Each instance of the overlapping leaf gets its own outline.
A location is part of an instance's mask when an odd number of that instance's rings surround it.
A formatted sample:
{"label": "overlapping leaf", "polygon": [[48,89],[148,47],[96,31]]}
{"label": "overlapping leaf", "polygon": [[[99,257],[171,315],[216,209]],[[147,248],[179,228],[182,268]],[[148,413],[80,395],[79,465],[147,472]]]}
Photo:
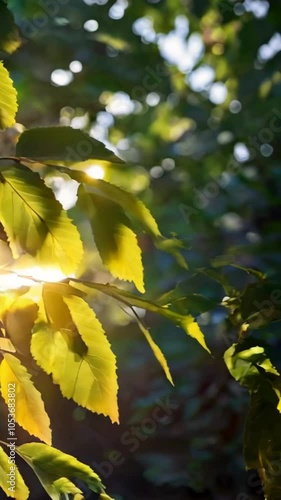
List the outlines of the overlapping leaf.
{"label": "overlapping leaf", "polygon": [[17,298],[7,309],[2,319],[6,332],[16,349],[19,353],[27,356],[30,352],[30,344],[32,328],[36,318],[37,317],[38,307],[32,300],[23,296]]}
{"label": "overlapping leaf", "polygon": [[[9,498],[10,497],[14,498],[17,500],[27,500],[29,496],[29,491],[23,480],[23,479],[15,464],[9,461],[11,457],[9,457],[0,446],[0,486]],[[11,472],[15,472],[15,483],[14,492],[13,490],[8,482],[8,476]]]}
{"label": "overlapping leaf", "polygon": [[126,291],[110,285],[105,285],[97,283],[86,282],[72,281],[71,279],[70,284],[79,289],[84,291],[93,289],[101,291],[101,292],[118,300],[129,306],[133,306],[159,314],[165,317],[184,330],[189,335],[198,341],[203,348],[210,352],[210,351],[205,341],[204,335],[195,319],[190,315],[183,315],[170,310],[166,307],[163,307],[155,303],[132,294]]}
{"label": "overlapping leaf", "polygon": [[94,412],[109,416],[113,422],[118,422],[116,360],[109,343],[101,326],[94,313],[81,297],[66,295],[62,296],[46,289],[43,294],[43,302],[38,319],[35,326],[31,344],[32,355],[38,363],[48,374],[52,374],[54,382],[59,385],[62,393],[66,398],[71,398],[80,405]]}
{"label": "overlapping leaf", "polygon": [[46,491],[53,500],[60,500],[60,493],[68,494],[74,494],[74,488],[76,488],[76,494],[80,492],[70,480],[76,478],[81,480],[88,486],[91,491],[98,493],[104,493],[104,487],[98,475],[88,466],[80,462],[72,456],[64,453],[52,447],[39,443],[27,443],[17,448],[17,452],[32,468]]}
{"label": "overlapping leaf", "polygon": [[68,127],[43,127],[27,130],[21,135],[18,142],[16,152],[17,156],[24,157],[36,160],[40,162],[59,162],[69,164],[73,164],[91,159],[96,159],[120,163],[124,162],[111,151],[107,149],[103,143],[94,139],[82,131]]}
{"label": "overlapping leaf", "polygon": [[273,365],[267,355],[263,346],[253,345],[252,339],[247,339],[244,344],[235,344],[228,349],[224,356],[226,364],[231,374],[239,383],[247,388],[251,395],[250,410],[247,417],[244,435],[244,453],[247,469],[255,468],[259,470],[264,486],[267,500],[279,500],[281,492],[280,478],[276,474],[276,466],[280,464],[281,446],[280,432],[281,416],[278,410],[278,399],[280,405],[280,390],[281,386],[279,373]]}
{"label": "overlapping leaf", "polygon": [[0,50],[8,53],[12,53],[20,46],[21,42],[17,26],[16,25],[13,16],[7,7],[5,2],[2,0],[0,2],[0,18],[1,22],[0,41]]}
{"label": "overlapping leaf", "polygon": [[31,434],[37,437],[46,443],[51,444],[51,431],[49,418],[45,410],[41,395],[31,380],[31,376],[17,358],[11,354],[4,354],[4,358],[1,364],[0,370],[1,384],[1,393],[7,405],[9,401],[8,388],[10,384],[15,384],[16,416],[16,422]]}
{"label": "overlapping leaf", "polygon": [[104,265],[108,268],[114,277],[134,282],[136,287],[140,292],[144,292],[144,281],[141,249],[138,244],[137,238],[135,234],[132,230],[130,221],[119,204],[97,195],[85,194],[84,201],[86,204],[85,208],[90,218],[96,244]]}
{"label": "overlapping leaf", "polygon": [[[91,179],[88,175],[83,172],[72,170],[71,171],[64,168],[60,168],[61,171],[69,175],[78,182],[85,183],[86,191],[105,198],[110,201],[120,206],[124,211],[132,220],[152,237],[157,248],[172,255],[183,268],[187,269],[188,267],[181,252],[184,248],[183,244],[180,240],[173,238],[167,239],[163,237],[155,220],[151,213],[142,201],[135,197],[134,195],[119,187],[99,179]],[[78,195],[80,199],[85,196],[84,190],[80,190]]]}
{"label": "overlapping leaf", "polygon": [[12,81],[10,77],[8,72],[0,60],[0,130],[10,127],[15,123],[15,116],[18,108],[17,101],[17,94]]}
{"label": "overlapping leaf", "polygon": [[74,272],[81,260],[83,252],[82,244],[77,229],[72,223],[51,190],[47,187],[37,174],[22,166],[12,166],[1,168],[0,197],[0,220],[5,229],[14,258],[19,257],[22,253],[26,252],[36,257],[36,262],[43,268],[53,267],[61,269],[63,273],[69,274]]}

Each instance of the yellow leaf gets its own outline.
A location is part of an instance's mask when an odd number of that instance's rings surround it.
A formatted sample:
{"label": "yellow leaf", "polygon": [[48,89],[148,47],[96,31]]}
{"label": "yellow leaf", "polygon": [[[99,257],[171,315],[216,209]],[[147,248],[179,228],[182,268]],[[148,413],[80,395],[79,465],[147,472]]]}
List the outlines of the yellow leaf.
{"label": "yellow leaf", "polygon": [[79,296],[66,296],[62,297],[49,291],[44,294],[44,303],[40,305],[39,319],[36,321],[31,343],[31,351],[34,358],[44,371],[52,375],[54,382],[58,384],[63,395],[69,399],[71,398],[81,406],[97,413],[109,416],[113,422],[118,422],[118,416],[117,393],[118,389],[116,371],[116,360],[100,323],[91,309]]}
{"label": "yellow leaf", "polygon": [[106,199],[96,195],[89,195],[89,203],[92,203],[94,209],[92,212],[91,223],[96,244],[102,260],[114,277],[124,280],[132,281],[140,292],[144,294],[144,281],[141,249],[138,244],[137,238],[130,226],[130,222],[123,210],[119,205]]}
{"label": "yellow leaf", "polygon": [[79,284],[79,280],[70,280],[70,284],[79,289],[85,293],[91,289],[98,290],[105,294],[114,298],[117,300],[129,305],[141,308],[159,314],[168,319],[178,326],[184,329],[186,333],[198,341],[202,347],[210,353],[210,350],[205,341],[204,335],[196,321],[191,315],[183,315],[168,309],[168,306],[161,306],[149,300],[137,296],[127,291],[123,290],[111,285],[106,285],[98,283],[93,283],[84,281]]}
{"label": "yellow leaf", "polygon": [[32,328],[36,318],[37,317],[38,307],[32,300],[23,296],[24,297],[18,297],[8,308],[3,318],[3,322],[7,334],[18,352],[26,356],[30,354],[30,344]]}
{"label": "yellow leaf", "polygon": [[86,484],[91,491],[98,493],[104,492],[104,487],[99,476],[87,465],[79,461],[73,456],[66,454],[59,450],[41,443],[27,443],[17,447],[17,452],[26,463],[31,467],[49,496],[54,500],[60,500],[63,496],[68,498],[68,494],[74,495],[78,499],[85,498],[80,496],[80,490],[71,482],[75,477]]}
{"label": "yellow leaf", "polygon": [[[7,496],[14,498],[17,500],[27,500],[29,496],[29,491],[23,480],[23,479],[14,462],[12,462],[10,456],[9,457],[0,446],[0,487],[3,489]],[[9,478],[8,474],[15,472],[15,484],[14,491],[12,490],[10,485],[7,479]]]}
{"label": "yellow leaf", "polygon": [[151,348],[153,352],[155,357],[158,361],[162,367],[169,382],[174,386],[174,383],[171,375],[170,370],[165,357],[163,353],[157,344],[153,340],[149,331],[141,322],[142,321],[138,320],[138,324],[140,329],[144,335]]}
{"label": "yellow leaf", "polygon": [[7,405],[9,401],[8,390],[9,384],[14,384],[15,392],[16,422],[24,428],[30,434],[35,436],[47,443],[51,445],[51,431],[49,418],[45,410],[41,395],[31,381],[31,376],[17,358],[10,354],[4,354],[4,358],[1,364],[0,372],[1,382],[1,393]]}
{"label": "yellow leaf", "polygon": [[49,268],[60,269],[66,275],[75,272],[83,256],[83,248],[78,230],[56,199],[52,190],[48,188],[38,174],[31,171],[23,165],[19,166],[14,165],[1,168],[1,176],[3,180],[0,184],[0,221],[4,226],[14,258],[18,258],[25,252],[34,257],[34,264],[43,268]]}
{"label": "yellow leaf", "polygon": [[18,108],[17,101],[17,93],[14,87],[11,79],[8,72],[4,66],[2,61],[0,61],[0,131],[15,124],[15,116]]}

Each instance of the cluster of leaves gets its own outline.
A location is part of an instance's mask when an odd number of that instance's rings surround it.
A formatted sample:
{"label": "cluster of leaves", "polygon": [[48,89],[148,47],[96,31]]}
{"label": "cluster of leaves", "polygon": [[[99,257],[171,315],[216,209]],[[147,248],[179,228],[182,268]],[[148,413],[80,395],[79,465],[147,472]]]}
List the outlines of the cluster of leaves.
{"label": "cluster of leaves", "polygon": [[[118,287],[66,277],[62,283],[33,284],[16,292],[2,294],[0,311],[2,321],[2,349],[1,384],[4,399],[6,382],[17,377],[17,406],[23,405],[24,411],[18,411],[18,424],[48,444],[23,445],[17,449],[21,456],[31,456],[32,465],[51,497],[58,498],[59,493],[81,495],[69,481],[74,476],[85,481],[93,491],[103,491],[101,483],[91,483],[91,473],[50,446],[49,423],[41,397],[32,382],[25,366],[31,356],[46,373],[50,374],[64,396],[93,411],[118,420],[115,358],[100,323],[84,299],[92,293],[100,292],[117,300],[121,305],[131,309],[142,332],[171,382],[168,363],[134,308],[144,309],[159,314],[180,326],[206,349],[206,343],[197,323],[187,311],[199,315],[222,304],[227,311],[227,331],[235,330],[235,344],[225,352],[225,362],[232,376],[251,393],[251,406],[245,432],[245,457],[248,468],[258,468],[270,500],[280,497],[280,477],[275,473],[275,464],[280,461],[279,373],[270,360],[264,328],[280,318],[279,300],[268,302],[278,283],[273,287],[257,271],[245,270],[256,281],[247,283],[242,291],[231,285],[219,268],[233,263],[237,249],[231,249],[230,256],[215,259],[212,268],[197,270],[189,280],[188,294],[183,284],[153,302]],[[79,131],[64,127],[26,130],[20,137],[15,156],[1,159],[0,220],[3,230],[1,239],[2,271],[28,277],[28,270],[55,271],[63,277],[74,275],[83,261],[83,247],[77,227],[57,201],[47,184],[48,176],[65,176],[79,182],[77,209],[87,220],[103,263],[115,278],[133,282],[140,293],[144,292],[142,253],[137,241],[137,229],[153,238],[156,247],[171,252],[185,269],[180,241],[163,238],[158,226],[145,205],[125,190],[102,180],[93,180],[85,172],[84,166],[90,158],[110,162],[113,167],[121,160],[101,144]],[[253,62],[259,44],[267,42],[273,26],[277,26],[280,13],[273,7],[262,29],[255,30],[255,20],[247,13],[238,20],[230,2],[195,2],[189,14],[192,31],[200,30],[207,50],[201,62],[216,67],[216,79],[225,81],[228,89],[228,101],[210,112],[204,96],[186,90],[185,78],[174,65],[165,69],[168,76],[159,83],[159,94],[177,96],[175,107],[163,101],[155,110],[148,111],[149,125],[138,116],[137,132],[142,126],[146,133],[130,137],[130,144],[145,164],[159,163],[162,157],[178,152],[178,163],[184,175],[185,154],[189,156],[189,176],[180,178],[191,182],[182,182],[180,187],[163,182],[164,201],[169,189],[169,200],[176,203],[180,191],[188,206],[184,206],[190,224],[201,224],[208,237],[220,242],[215,224],[219,210],[232,210],[238,204],[229,188],[221,201],[223,208],[208,202],[209,213],[204,218],[200,209],[193,206],[194,190],[209,181],[209,171],[220,174],[230,151],[229,143],[218,149],[217,141],[221,132],[230,129],[239,140],[256,131],[256,120],[268,109],[268,101],[250,107],[249,100],[256,102],[261,92],[270,97],[273,107],[275,94],[278,95],[278,79],[272,66],[262,75],[255,75],[249,96],[248,79],[253,76],[247,58]],[[141,7],[133,2],[118,33],[103,21],[104,32],[91,35],[96,50],[88,80],[73,86],[71,98],[77,92],[80,104],[86,108],[93,94],[99,95],[104,88],[116,92],[122,76],[122,89],[131,93],[134,86],[142,82],[146,68],[164,64],[150,46],[132,38],[125,27],[143,15],[152,19],[157,32],[167,33],[172,29],[175,16],[186,13],[180,2],[165,2],[165,16],[161,16],[157,6]],[[7,71],[1,62],[0,121],[2,129],[13,125],[17,99]],[[6,32],[1,30],[0,50],[11,53],[20,44],[17,29],[4,2],[0,3],[1,19],[5,19]],[[222,291],[211,301],[202,294],[194,294],[194,288],[199,292],[196,277],[203,274],[220,285]],[[230,120],[227,106],[234,97],[248,104],[247,119]],[[8,2],[20,19],[22,12],[38,13],[36,2]],[[61,35],[51,21],[48,48],[57,63],[57,43]],[[129,117],[112,130],[113,143],[132,127],[136,117]],[[243,188],[255,202],[251,183],[244,172],[230,187]],[[264,205],[248,208],[242,195],[239,212],[256,221],[251,213],[264,211]],[[47,107],[61,98],[45,91],[47,83],[40,80],[39,85]],[[105,50],[121,51],[122,61],[118,66],[104,57]],[[78,19],[81,15],[69,1],[69,19]],[[263,169],[259,174],[262,186],[269,182]],[[218,65],[216,50],[224,50],[225,56]],[[55,461],[58,453],[65,466],[60,469]],[[263,168],[263,158],[257,153],[257,163]],[[46,469],[48,461],[54,463],[54,470]],[[276,245],[276,238],[266,240],[269,245]],[[261,249],[261,258],[266,261],[266,249]],[[275,257],[268,257],[270,271]],[[88,111],[94,114],[102,105]],[[135,54],[141,54],[142,66]],[[242,82],[238,96],[238,78]],[[101,68],[98,76],[93,66]],[[24,453],[24,446],[34,446]],[[67,88],[62,102],[67,101]],[[264,198],[268,196],[265,190],[261,190]],[[221,249],[219,243],[215,250],[218,253]]]}
{"label": "cluster of leaves", "polygon": [[[20,136],[14,157],[0,157],[0,222],[2,226],[1,253],[1,273],[30,279],[32,286],[25,286],[16,291],[2,293],[0,298],[1,324],[1,393],[7,405],[9,401],[8,384],[15,384],[16,422],[31,434],[44,441],[46,445],[33,443],[19,446],[16,451],[34,470],[51,498],[56,499],[62,494],[70,494],[82,499],[80,490],[70,481],[71,477],[80,478],[103,499],[107,498],[101,481],[91,469],[52,447],[50,423],[40,394],[34,385],[30,375],[21,360],[31,356],[46,373],[52,375],[54,383],[59,385],[63,396],[94,412],[109,416],[113,422],[118,422],[116,360],[101,324],[83,297],[92,289],[98,290],[132,309],[144,335],[171,383],[172,379],[165,357],[134,310],[134,306],[163,315],[182,328],[208,350],[202,333],[192,315],[184,315],[113,286],[87,282],[67,277],[74,276],[83,257],[83,245],[78,230],[43,179],[51,171],[67,175],[79,183],[78,205],[88,217],[102,261],[115,278],[133,282],[138,290],[145,293],[141,251],[133,228],[135,224],[152,236],[157,246],[173,254],[187,268],[180,251],[182,244],[177,240],[167,240],[162,236],[156,222],[144,204],[134,196],[120,188],[101,180],[94,180],[81,170],[76,170],[72,155],[78,152],[80,162],[95,159],[120,162],[119,158],[99,143],[82,132],[67,127],[51,128],[29,129]],[[17,108],[16,91],[2,62],[0,68],[0,92],[1,130],[13,125]],[[1,449],[2,487],[9,496],[24,499],[28,497],[28,491],[18,471],[15,492],[8,488],[6,478],[8,458]],[[57,273],[66,279],[59,283],[36,283],[33,274],[38,268],[46,273]],[[82,145],[86,145],[87,154],[80,153]]]}

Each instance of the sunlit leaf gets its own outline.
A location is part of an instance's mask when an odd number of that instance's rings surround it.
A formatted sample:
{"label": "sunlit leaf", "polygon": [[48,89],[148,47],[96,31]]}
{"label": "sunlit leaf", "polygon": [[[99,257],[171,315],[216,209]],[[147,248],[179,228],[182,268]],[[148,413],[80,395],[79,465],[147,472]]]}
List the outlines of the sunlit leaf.
{"label": "sunlit leaf", "polygon": [[172,385],[174,385],[174,384],[170,371],[167,361],[163,353],[160,348],[155,342],[152,337],[149,331],[140,320],[138,320],[138,324],[140,329],[144,335],[155,357],[163,369],[167,378]]}
{"label": "sunlit leaf", "polygon": [[[14,462],[11,462],[9,455],[5,453],[0,445],[0,486],[4,491],[8,497],[16,498],[14,499],[19,500],[27,500],[29,496],[29,491],[23,480],[23,479],[17,467]],[[11,472],[15,472],[15,484],[14,488],[9,484],[8,480],[8,476]]]}
{"label": "sunlit leaf", "polygon": [[17,358],[10,354],[4,354],[4,358],[1,364],[0,370],[1,382],[1,392],[4,399],[7,404],[9,403],[9,396],[8,392],[9,384],[14,384],[15,388],[16,422],[31,434],[37,437],[46,443],[51,444],[51,431],[49,418],[45,410],[41,395],[31,380],[31,376]]}
{"label": "sunlit leaf", "polygon": [[53,500],[60,500],[60,493],[63,493],[65,488],[73,490],[74,486],[69,480],[73,478],[79,479],[85,483],[91,491],[98,493],[104,492],[104,487],[98,475],[88,466],[80,462],[72,456],[64,453],[55,448],[39,443],[27,443],[17,447],[17,452],[32,468],[46,491]]}
{"label": "sunlit leaf", "polygon": [[87,196],[87,209],[90,219],[96,244],[104,265],[106,266],[114,277],[124,280],[132,281],[140,292],[144,293],[144,282],[141,250],[138,244],[137,238],[135,234],[132,230],[130,221],[121,207],[117,204],[99,196],[90,194]]}
{"label": "sunlit leaf", "polygon": [[30,344],[32,328],[36,318],[37,317],[38,307],[32,300],[25,297],[18,297],[7,309],[3,318],[3,322],[6,331],[9,337],[20,354],[28,355],[30,351]]}
{"label": "sunlit leaf", "polygon": [[79,279],[75,281],[71,280],[70,284],[79,289],[84,291],[92,289],[98,290],[105,294],[114,298],[122,302],[127,305],[137,307],[162,315],[184,330],[189,335],[198,341],[203,348],[210,352],[210,351],[205,341],[204,335],[195,319],[190,315],[183,315],[170,310],[166,307],[162,307],[151,301],[137,296],[113,286],[94,283],[84,281],[79,283]]}
{"label": "sunlit leaf", "polygon": [[[77,181],[85,184],[86,191],[105,198],[114,203],[118,204],[131,219],[135,223],[144,231],[151,235],[155,243],[156,247],[163,251],[171,254],[178,262],[181,266],[187,269],[188,267],[181,252],[184,248],[183,242],[175,238],[165,239],[160,231],[156,221],[149,210],[142,201],[132,194],[119,187],[99,179],[91,179],[86,173],[77,171],[60,168],[61,171],[68,174]],[[80,189],[79,197],[85,196],[84,191]]]}
{"label": "sunlit leaf", "polygon": [[118,422],[118,416],[117,393],[116,360],[109,343],[101,326],[94,313],[82,298],[75,296],[66,296],[62,297],[57,293],[44,293],[44,305],[41,309],[38,320],[35,324],[34,332],[32,337],[31,350],[33,356],[37,362],[48,374],[52,374],[54,382],[59,385],[62,393],[66,398],[71,398],[81,406],[93,411],[110,417],[113,422]]}
{"label": "sunlit leaf", "polygon": [[15,353],[16,351],[15,347],[14,346],[10,340],[10,339],[2,337],[0,339],[0,350],[3,351]]}
{"label": "sunlit leaf", "polygon": [[47,187],[37,174],[22,166],[1,167],[2,182],[0,182],[0,219],[7,234],[14,258],[19,257],[24,251],[36,257],[36,262],[43,267],[56,267],[62,270],[66,275],[74,272],[81,260],[83,252],[81,240],[78,231],[54,196],[52,190]]}
{"label": "sunlit leaf", "polygon": [[17,93],[14,87],[11,79],[8,72],[0,60],[0,130],[10,127],[15,123],[15,116],[18,108],[17,101]]}

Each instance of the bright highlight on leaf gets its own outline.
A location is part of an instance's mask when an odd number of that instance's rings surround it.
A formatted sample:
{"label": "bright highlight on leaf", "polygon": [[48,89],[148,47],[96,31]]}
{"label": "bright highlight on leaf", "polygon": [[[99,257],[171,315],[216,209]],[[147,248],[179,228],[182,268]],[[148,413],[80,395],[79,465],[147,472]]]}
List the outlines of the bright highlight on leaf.
{"label": "bright highlight on leaf", "polygon": [[88,211],[91,216],[91,224],[96,244],[103,263],[109,270],[114,277],[123,280],[132,281],[140,292],[144,294],[144,275],[142,261],[142,254],[135,234],[132,230],[130,221],[120,206],[113,202],[97,195],[90,195],[85,194]]}
{"label": "bright highlight on leaf", "polygon": [[119,422],[117,398],[118,389],[116,371],[116,360],[101,325],[92,310],[80,297],[68,295],[61,298],[58,293],[44,293],[44,309],[41,305],[40,314],[35,326],[31,344],[31,351],[34,358],[42,369],[53,376],[53,381],[59,385],[62,393],[68,399],[72,398],[79,405],[97,413],[110,417],[113,422]]}
{"label": "bright highlight on leaf", "polygon": [[0,61],[0,130],[10,127],[15,124],[15,118],[18,107],[17,102],[17,93],[14,87],[11,79],[8,72],[4,66],[2,61]]}
{"label": "bright highlight on leaf", "polygon": [[75,272],[81,260],[83,253],[82,243],[77,229],[72,223],[58,201],[54,197],[52,190],[48,188],[36,173],[21,165],[21,167],[15,166],[3,167],[0,171],[0,221],[4,226],[14,258],[19,258],[24,251],[35,257],[37,265],[43,268],[55,267],[67,275]]}
{"label": "bright highlight on leaf", "polygon": [[104,487],[98,475],[88,466],[80,462],[72,456],[64,453],[55,448],[39,443],[27,443],[17,448],[17,452],[32,468],[46,491],[53,500],[60,500],[60,494],[73,494],[76,487],[76,495],[81,491],[70,481],[74,478],[79,479],[85,483],[91,491],[98,493],[104,493]]}
{"label": "bright highlight on leaf", "polygon": [[138,320],[138,324],[140,329],[144,335],[149,345],[152,350],[155,357],[163,369],[167,378],[172,385],[174,386],[174,384],[170,371],[168,364],[165,357],[163,353],[159,347],[154,341],[149,331],[143,324],[140,320]]}
{"label": "bright highlight on leaf", "polygon": [[170,310],[166,307],[161,306],[153,302],[134,295],[131,293],[113,286],[83,281],[80,285],[79,280],[73,281],[71,279],[70,284],[79,289],[84,291],[92,289],[98,290],[105,294],[114,298],[127,305],[141,308],[164,316],[178,326],[184,329],[185,332],[199,342],[199,343],[206,351],[210,353],[210,351],[205,341],[204,335],[194,318],[190,315],[183,315]]}
{"label": "bright highlight on leaf", "polygon": [[[9,464],[9,457],[4,451],[0,445],[0,486],[9,498],[10,497],[14,498],[17,500],[27,500],[29,497],[29,490],[25,484],[22,477],[15,464]],[[11,472],[11,466],[15,467],[15,491],[8,490],[10,486],[8,480],[8,476]]]}
{"label": "bright highlight on leaf", "polygon": [[7,404],[9,403],[8,388],[10,384],[14,384],[15,388],[16,412],[16,422],[24,428],[30,434],[35,436],[47,443],[51,445],[51,437],[50,420],[45,410],[41,395],[31,380],[31,376],[17,358],[10,354],[4,354],[4,358],[1,364],[0,370],[1,384],[1,392],[4,399]]}

